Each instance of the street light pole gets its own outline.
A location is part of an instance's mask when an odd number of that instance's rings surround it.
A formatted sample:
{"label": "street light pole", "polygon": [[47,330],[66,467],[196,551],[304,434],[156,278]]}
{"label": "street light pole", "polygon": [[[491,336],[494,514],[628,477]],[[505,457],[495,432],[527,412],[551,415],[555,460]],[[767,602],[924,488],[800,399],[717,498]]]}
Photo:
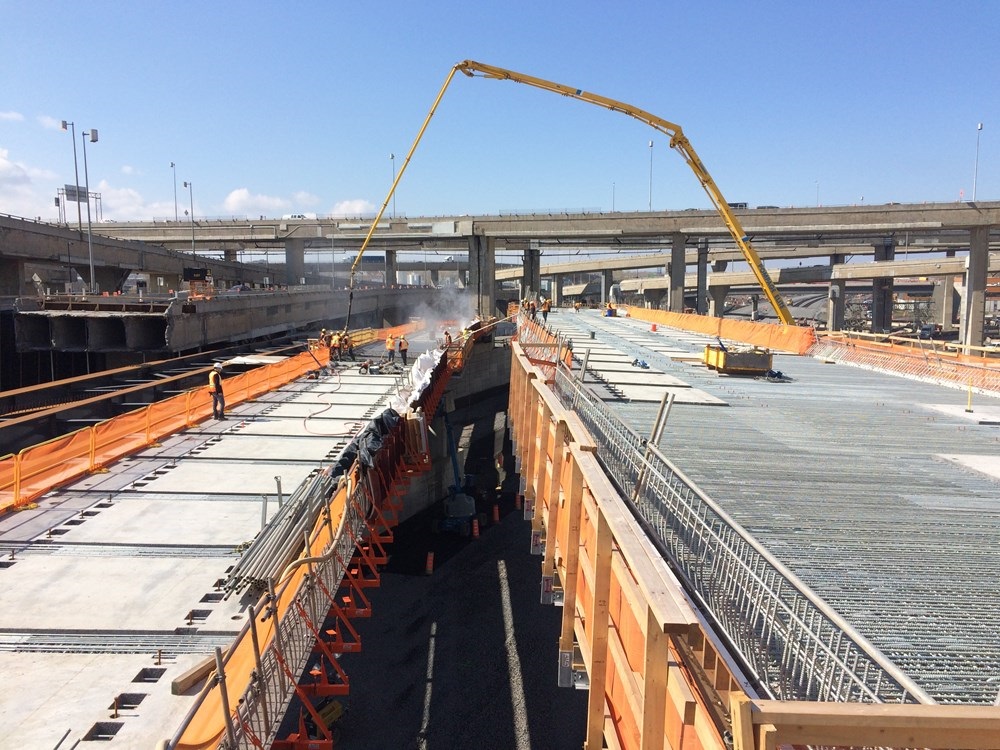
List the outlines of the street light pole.
{"label": "street light pole", "polygon": [[63,120],[61,123],[62,130],[71,129],[74,158],[74,171],[76,195],[75,198],[78,210],[78,231],[82,232],[82,219],[79,198],[79,186],[77,154],[75,138],[75,123]]}
{"label": "street light pole", "polygon": [[[392,166],[392,185],[395,185],[396,177],[395,179],[394,153],[390,153],[390,159]],[[394,220],[396,217],[396,206],[395,191],[393,191],[393,212],[392,216]]]}
{"label": "street light pole", "polygon": [[652,185],[653,163],[653,142],[651,139],[648,144],[650,151],[649,183],[649,202],[648,209],[651,213],[651,207]]}
{"label": "street light pole", "polygon": [[193,183],[189,181],[184,181],[183,186],[189,190],[190,202],[191,239],[191,250],[193,256],[195,253],[195,226],[193,208]]}
{"label": "street light pole", "polygon": [[177,194],[176,173],[176,169],[175,164],[172,160],[170,164],[173,174],[174,203],[175,205],[175,222],[179,221]]}
{"label": "street light pole", "polygon": [[974,203],[976,200],[976,196],[978,173],[978,166],[980,146],[980,138],[983,127],[983,123],[979,122],[977,128],[977,138],[976,153],[972,199]]}
{"label": "street light pole", "polygon": [[86,142],[89,136],[91,143],[98,143],[98,131],[95,129],[81,133],[83,144],[83,151],[85,167],[85,188],[87,200],[88,230],[88,248],[90,283],[90,290],[91,294],[96,294],[94,263],[93,255],[92,236],[92,227],[90,203],[89,180],[89,174],[87,160]]}

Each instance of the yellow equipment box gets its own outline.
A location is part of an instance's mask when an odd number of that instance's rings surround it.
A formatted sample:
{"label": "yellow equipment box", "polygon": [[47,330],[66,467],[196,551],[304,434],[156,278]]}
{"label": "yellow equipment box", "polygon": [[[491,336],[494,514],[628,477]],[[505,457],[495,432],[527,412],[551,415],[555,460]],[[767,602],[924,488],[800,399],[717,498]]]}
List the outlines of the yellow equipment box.
{"label": "yellow equipment box", "polygon": [[718,345],[711,344],[705,346],[703,354],[703,362],[709,369],[713,369],[723,374],[732,374],[751,375],[766,374],[772,367],[773,357],[769,350],[755,347],[748,350],[736,351],[724,348]]}

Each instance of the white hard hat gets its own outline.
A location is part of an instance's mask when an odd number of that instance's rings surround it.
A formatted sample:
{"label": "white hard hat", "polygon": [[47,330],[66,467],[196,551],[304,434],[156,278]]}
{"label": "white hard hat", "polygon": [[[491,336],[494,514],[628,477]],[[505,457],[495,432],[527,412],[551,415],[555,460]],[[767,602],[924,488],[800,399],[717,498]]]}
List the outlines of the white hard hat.
{"label": "white hard hat", "polygon": [[214,369],[218,370],[222,370],[223,368],[223,364],[221,363],[217,363],[214,365]]}

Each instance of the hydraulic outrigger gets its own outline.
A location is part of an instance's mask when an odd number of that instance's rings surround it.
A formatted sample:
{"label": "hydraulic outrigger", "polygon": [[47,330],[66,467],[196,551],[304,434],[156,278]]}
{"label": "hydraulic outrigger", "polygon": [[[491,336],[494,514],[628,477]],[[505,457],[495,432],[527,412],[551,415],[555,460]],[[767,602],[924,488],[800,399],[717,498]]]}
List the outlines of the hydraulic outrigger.
{"label": "hydraulic outrigger", "polygon": [[786,304],[766,270],[761,259],[752,246],[741,224],[691,145],[680,126],[629,104],[571,87],[506,69],[466,59],[451,69],[404,160],[386,197],[362,244],[350,271],[349,300],[346,325],[349,325],[355,280],[355,272],[370,241],[427,127],[456,72],[460,72],[470,77],[480,77],[512,81],[563,95],[628,115],[669,136],[670,146],[678,151],[692,170],[723,220],[730,233],[753,272],[765,295],[783,324],[793,325],[794,321]]}

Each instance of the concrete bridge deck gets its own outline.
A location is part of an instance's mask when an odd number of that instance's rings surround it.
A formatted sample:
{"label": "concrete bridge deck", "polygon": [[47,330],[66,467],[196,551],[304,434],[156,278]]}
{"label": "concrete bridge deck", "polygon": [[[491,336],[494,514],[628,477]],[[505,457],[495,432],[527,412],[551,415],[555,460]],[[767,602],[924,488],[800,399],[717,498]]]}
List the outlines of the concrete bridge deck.
{"label": "concrete bridge deck", "polygon": [[[775,355],[774,367],[789,379],[785,382],[719,375],[699,363],[706,336],[651,327],[642,321],[560,311],[549,315],[549,326],[572,338],[578,360],[590,349],[589,367],[602,378],[592,386],[622,419],[641,435],[649,434],[664,388],[676,388],[678,394],[659,446],[672,462],[939,703],[995,703],[1000,687],[1000,399],[977,395],[968,413],[966,392],[806,357]],[[651,366],[648,370],[629,366],[636,357]]]}

